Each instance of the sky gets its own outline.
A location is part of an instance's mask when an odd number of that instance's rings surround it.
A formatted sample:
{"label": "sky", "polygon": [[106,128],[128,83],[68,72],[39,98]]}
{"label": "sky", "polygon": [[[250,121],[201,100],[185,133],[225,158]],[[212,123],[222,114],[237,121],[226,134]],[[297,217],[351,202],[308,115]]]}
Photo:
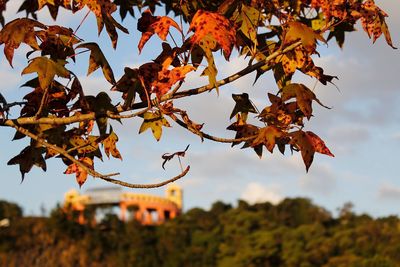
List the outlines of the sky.
{"label": "sky", "polygon": [[[316,64],[324,68],[326,74],[339,76],[335,86],[316,84],[315,91],[320,100],[333,109],[329,110],[314,105],[315,117],[306,124],[306,129],[313,131],[321,137],[335,155],[334,159],[317,153],[308,174],[299,154],[264,153],[262,160],[251,150],[241,150],[238,146],[231,148],[229,144],[222,144],[201,140],[176,125],[163,131],[161,142],[156,142],[150,131],[137,135],[142,119],[133,119],[113,126],[120,139],[117,145],[123,156],[123,161],[113,159],[95,163],[96,168],[103,173],[121,172],[120,179],[133,183],[151,183],[161,181],[176,175],[181,171],[179,165],[175,160],[168,163],[165,172],[161,167],[163,153],[181,150],[191,144],[183,163],[191,166],[190,173],[178,182],[184,189],[184,206],[186,210],[195,207],[209,208],[212,203],[218,200],[235,204],[239,198],[251,203],[267,201],[277,203],[286,197],[306,197],[334,213],[347,202],[353,202],[356,213],[367,213],[376,217],[400,214],[400,177],[399,173],[400,125],[400,90],[396,76],[400,75],[400,50],[392,50],[381,37],[374,45],[358,24],[359,31],[347,35],[343,50],[339,49],[334,41],[321,47],[321,58],[315,58]],[[62,174],[66,166],[54,159],[47,161],[47,173],[35,167],[26,175],[23,184],[17,165],[7,166],[8,160],[19,153],[28,143],[27,139],[11,142],[14,132],[10,129],[0,129],[0,164],[1,168],[0,185],[0,199],[15,202],[22,206],[26,214],[40,214],[41,207],[50,210],[63,200],[64,193],[73,188],[83,193],[90,188],[112,186],[106,182],[90,177],[80,190],[74,176]],[[213,135],[230,138],[234,133],[225,129],[232,123],[228,118],[234,106],[231,94],[248,93],[258,108],[262,108],[267,92],[276,92],[276,86],[271,75],[262,76],[253,87],[254,75],[250,75],[220,89],[220,96],[213,92],[194,97],[187,101],[176,101],[174,105],[187,110],[192,120],[204,124],[204,131]],[[86,41],[99,42],[117,78],[121,77],[125,66],[136,67],[155,58],[156,53],[160,48],[160,40],[154,36],[139,55],[137,47],[140,36],[136,29],[136,20],[129,17],[122,23],[133,34],[129,35],[120,34],[117,51],[113,50],[105,32],[97,36],[94,16],[90,15],[77,34]],[[33,76],[21,77],[20,72],[26,64],[25,54],[28,50],[23,48],[15,52],[14,69],[9,66],[4,55],[0,54],[0,91],[9,102],[16,101],[29,92],[27,88],[19,88],[22,83]],[[108,91],[111,87],[103,77],[100,70],[86,78],[88,54],[82,54],[76,64],[71,63],[70,67],[79,75],[86,94],[96,94],[101,91]],[[375,2],[390,15],[387,20],[395,47],[400,45],[400,11],[397,1],[385,0]],[[222,78],[243,68],[247,63],[234,52],[227,64],[221,57],[217,57],[218,78]],[[83,11],[72,15],[62,11],[57,22],[75,29],[87,12]],[[207,79],[197,77],[199,72],[186,78],[185,89],[207,84]],[[14,0],[7,4],[6,21],[15,18],[20,1]],[[123,189],[131,192],[162,194],[165,188],[146,190]],[[296,75],[295,80],[314,88],[315,80]],[[45,10],[38,15],[46,24],[55,24]],[[112,91],[112,99],[117,100],[120,94]],[[10,116],[17,116],[19,112],[15,111]]]}

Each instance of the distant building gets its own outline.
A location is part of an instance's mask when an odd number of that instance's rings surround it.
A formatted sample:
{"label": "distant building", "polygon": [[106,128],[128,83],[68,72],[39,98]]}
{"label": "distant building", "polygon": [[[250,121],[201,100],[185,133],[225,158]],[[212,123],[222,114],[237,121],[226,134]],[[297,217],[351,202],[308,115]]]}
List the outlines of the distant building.
{"label": "distant building", "polygon": [[119,208],[119,218],[124,221],[135,219],[144,225],[155,225],[160,224],[167,220],[172,219],[181,213],[183,202],[183,191],[178,185],[172,184],[167,187],[164,198],[156,195],[142,194],[127,192],[123,192],[121,188],[111,187],[113,188],[100,188],[88,190],[85,194],[81,194],[75,189],[71,190],[65,194],[64,201],[64,208],[78,213],[78,222],[83,223],[88,222],[88,219],[92,220],[95,218],[85,218],[86,210],[94,211],[103,207],[115,207]]}

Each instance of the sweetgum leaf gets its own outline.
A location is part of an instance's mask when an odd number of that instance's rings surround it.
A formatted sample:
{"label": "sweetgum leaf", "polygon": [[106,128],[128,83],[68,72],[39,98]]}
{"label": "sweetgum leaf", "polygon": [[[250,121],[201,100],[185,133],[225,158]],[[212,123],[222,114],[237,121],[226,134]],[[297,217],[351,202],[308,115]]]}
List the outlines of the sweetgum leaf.
{"label": "sweetgum leaf", "polygon": [[118,137],[113,130],[111,126],[110,128],[110,132],[109,136],[102,141],[103,146],[104,144],[104,149],[106,154],[109,159],[110,155],[121,160],[122,160],[122,157],[119,151],[116,147],[116,143],[118,142]]}
{"label": "sweetgum leaf", "polygon": [[85,43],[77,46],[77,48],[85,48],[90,50],[91,51],[89,59],[89,65],[87,73],[87,75],[89,75],[96,70],[101,67],[104,76],[107,81],[114,85],[116,83],[112,69],[100,48],[98,44],[96,43]]}
{"label": "sweetgum leaf", "polygon": [[299,130],[291,133],[288,135],[291,137],[290,144],[300,150],[302,155],[303,161],[306,167],[306,168],[307,173],[312,163],[314,158],[315,150],[313,145],[308,137],[307,133],[303,131]]}
{"label": "sweetgum leaf", "polygon": [[161,40],[165,41],[171,25],[180,31],[181,31],[179,25],[172,19],[167,16],[153,16],[150,10],[146,10],[142,15],[142,16],[138,21],[138,30],[142,32],[142,36],[139,42],[138,47],[140,53],[142,48],[151,37],[155,34],[159,36]]}
{"label": "sweetgum leaf", "polygon": [[263,17],[264,17],[260,11],[253,7],[244,4],[241,6],[241,10],[240,15],[237,20],[238,23],[241,23],[240,30],[244,35],[252,41],[255,46],[259,45],[258,44],[257,35],[257,29],[258,25],[262,20],[263,22]]}
{"label": "sweetgum leaf", "polygon": [[258,135],[254,140],[252,143],[252,147],[255,147],[259,145],[265,145],[266,148],[272,153],[275,146],[276,142],[277,139],[283,136],[283,134],[279,129],[274,126],[266,126],[268,127],[261,128],[258,133]]}
{"label": "sweetgum leaf", "polygon": [[232,97],[236,103],[230,117],[231,120],[236,114],[240,112],[245,113],[249,113],[247,112],[253,113],[257,113],[256,106],[255,108],[254,104],[250,101],[249,96],[247,93],[244,93],[240,94],[232,94]]}
{"label": "sweetgum leaf", "polygon": [[36,32],[33,28],[46,28],[46,26],[38,21],[26,18],[18,18],[6,24],[0,32],[0,45],[5,44],[4,53],[10,65],[12,66],[12,61],[15,49],[19,47],[22,42],[28,45],[33,49],[38,50],[39,48],[36,38]]}
{"label": "sweetgum leaf", "polygon": [[307,131],[306,133],[311,143],[314,148],[315,152],[316,152],[327,155],[333,157],[335,157],[334,156],[329,149],[325,144],[325,142],[318,136],[314,133],[310,131]]}
{"label": "sweetgum leaf", "polygon": [[42,155],[44,149],[40,148],[35,148],[31,146],[28,146],[21,151],[20,154],[14,157],[8,161],[7,165],[19,165],[20,170],[22,177],[22,181],[20,182],[23,182],[26,173],[30,172],[30,171],[35,164],[38,167],[42,168],[43,171],[46,171],[47,167],[46,168],[46,163]]}
{"label": "sweetgum leaf", "polygon": [[302,45],[306,50],[313,52],[315,50],[316,46],[316,41],[319,40],[323,42],[326,42],[324,38],[319,34],[315,32],[310,28],[306,25],[302,23],[296,21],[292,21],[287,24],[288,29],[285,36],[284,43],[286,45],[293,43],[301,39]]}
{"label": "sweetgum leaf", "polygon": [[322,106],[329,109],[330,108],[324,105],[318,100],[316,96],[309,88],[302,84],[294,83],[293,83],[286,86],[282,89],[282,101],[286,101],[292,98],[296,98],[297,103],[299,108],[308,119],[310,119],[312,115],[312,103],[313,99],[315,101]]}
{"label": "sweetgum leaf", "polygon": [[29,64],[22,72],[22,74],[26,74],[30,73],[37,72],[40,85],[42,89],[47,89],[53,81],[55,75],[66,78],[70,78],[70,72],[64,67],[65,61],[58,61],[56,62],[46,57],[37,57],[32,60]]}
{"label": "sweetgum leaf", "polygon": [[[75,173],[76,175],[76,180],[80,187],[84,184],[87,179],[88,174],[87,170],[86,170],[77,164],[75,163],[73,163],[69,165],[65,171],[64,174],[71,174]],[[93,161],[92,159],[87,157],[84,157],[79,159],[79,161],[85,165],[90,169],[93,169]]]}
{"label": "sweetgum leaf", "polygon": [[187,66],[177,67],[171,70],[168,69],[164,69],[158,73],[158,79],[153,82],[152,87],[152,92],[156,94],[158,98],[160,98],[169,91],[174,84],[179,81],[181,81],[185,78],[186,74],[194,70],[195,69],[194,67],[190,65],[185,65]]}
{"label": "sweetgum leaf", "polygon": [[139,134],[149,129],[152,131],[153,135],[157,141],[159,141],[161,137],[162,133],[162,126],[167,127],[171,127],[167,120],[158,112],[153,113],[151,112],[146,112],[143,116],[144,120],[139,130]]}
{"label": "sweetgum leaf", "polygon": [[228,60],[232,50],[233,46],[236,41],[236,33],[235,28],[231,25],[230,21],[221,14],[202,10],[198,10],[192,20],[189,30],[194,32],[194,35],[190,39],[192,44],[200,44],[204,37],[209,36],[217,42],[221,47],[223,51],[225,58]]}

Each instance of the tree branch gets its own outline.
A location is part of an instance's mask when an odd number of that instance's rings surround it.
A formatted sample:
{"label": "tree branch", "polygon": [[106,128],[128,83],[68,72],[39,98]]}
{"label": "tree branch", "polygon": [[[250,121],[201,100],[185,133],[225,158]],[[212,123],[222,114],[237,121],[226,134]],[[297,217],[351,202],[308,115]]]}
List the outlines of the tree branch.
{"label": "tree branch", "polygon": [[[301,41],[297,41],[283,49],[280,49],[271,54],[263,60],[251,65],[250,65],[236,73],[216,82],[216,86],[222,86],[230,83],[268,64],[272,60],[279,56],[292,50],[301,45],[302,43]],[[181,98],[193,95],[197,95],[211,90],[215,88],[215,86],[209,84],[201,87],[196,88],[174,93],[170,93],[163,95],[159,101],[161,103],[169,100]],[[146,102],[140,102],[132,105],[132,109],[137,109],[146,107],[149,104]]]}
{"label": "tree branch", "polygon": [[[66,125],[79,122],[94,120],[101,116],[95,116],[97,115],[93,112],[85,114],[76,114],[72,116],[60,118],[56,117],[49,117],[37,118],[36,116],[28,117],[23,117],[16,119],[10,119],[6,120],[1,123],[6,126],[10,126],[12,123],[16,125],[44,124],[57,125]],[[126,119],[135,117],[144,114],[149,108],[130,114],[122,115],[113,113],[109,111],[106,113],[106,117],[113,119]]]}
{"label": "tree branch", "polygon": [[93,169],[90,168],[69,154],[63,149],[55,145],[49,143],[44,139],[32,133],[28,130],[16,124],[11,120],[7,120],[4,124],[7,126],[14,128],[19,132],[29,137],[37,142],[41,145],[45,147],[49,148],[55,151],[73,162],[86,171],[92,176],[96,178],[99,178],[108,182],[121,185],[126,187],[133,188],[153,188],[160,187],[167,184],[177,180],[183,177],[189,172],[190,166],[187,167],[181,174],[163,182],[155,184],[133,184],[111,178],[111,176],[119,175],[119,173],[116,173],[104,175],[99,173]]}
{"label": "tree branch", "polygon": [[227,143],[242,142],[251,140],[257,137],[257,135],[256,135],[245,137],[235,139],[231,139],[218,137],[213,136],[203,132],[204,131],[196,131],[192,129],[183,121],[177,118],[175,117],[177,116],[170,116],[177,124],[195,134],[202,138],[222,143]]}
{"label": "tree branch", "polygon": [[165,185],[173,182],[183,177],[189,172],[190,168],[190,166],[187,166],[185,170],[180,174],[170,179],[159,183],[151,184],[134,184],[128,183],[118,180],[108,177],[99,177],[102,179],[108,182],[120,185],[125,187],[134,188],[140,188],[145,189],[156,188],[161,187]]}

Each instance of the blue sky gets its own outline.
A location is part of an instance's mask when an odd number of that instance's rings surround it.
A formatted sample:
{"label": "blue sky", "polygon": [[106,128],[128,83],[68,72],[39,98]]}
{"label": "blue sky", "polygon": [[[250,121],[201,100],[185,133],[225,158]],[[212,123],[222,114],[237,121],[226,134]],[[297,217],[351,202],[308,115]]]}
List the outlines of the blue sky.
{"label": "blue sky", "polygon": [[[152,183],[176,175],[180,171],[177,162],[168,163],[166,172],[161,167],[163,153],[176,151],[192,145],[183,163],[191,165],[191,172],[178,183],[184,188],[184,201],[186,209],[196,206],[207,208],[216,200],[234,203],[240,198],[253,202],[258,201],[270,201],[275,203],[286,197],[308,197],[333,212],[347,201],[354,202],[357,213],[366,212],[375,216],[400,215],[400,184],[398,151],[400,147],[400,92],[397,78],[400,74],[400,51],[391,49],[381,37],[374,45],[363,30],[347,35],[343,51],[332,41],[327,48],[322,48],[321,58],[316,59],[317,64],[324,68],[325,72],[340,77],[335,83],[339,88],[318,84],[315,90],[320,100],[334,109],[328,110],[315,106],[315,116],[307,126],[307,130],[312,130],[324,139],[336,158],[317,155],[310,170],[307,174],[299,154],[283,156],[276,151],[273,155],[265,153],[261,161],[254,152],[207,141],[201,143],[200,139],[175,126],[170,129],[166,129],[160,142],[156,142],[150,132],[137,135],[142,120],[124,121],[123,127],[117,123],[112,124],[120,138],[118,146],[124,158],[122,162],[113,159],[95,163],[97,168],[105,173],[121,171],[121,179],[134,183]],[[80,190],[73,175],[64,175],[65,166],[53,159],[48,162],[48,169],[46,173],[36,168],[26,175],[25,181],[21,184],[18,166],[6,166],[7,161],[26,146],[27,140],[10,142],[14,133],[9,129],[3,129],[0,133],[0,158],[1,174],[0,198],[16,202],[22,206],[27,214],[39,214],[40,206],[50,209],[62,200],[64,193],[72,188]],[[271,75],[264,76],[252,87],[254,76],[246,77],[222,88],[219,98],[214,92],[191,98],[188,102],[176,101],[175,105],[187,109],[192,120],[204,124],[205,131],[218,136],[231,137],[233,133],[224,129],[230,124],[229,115],[234,105],[231,94],[247,92],[260,109],[267,92],[274,92],[276,88]],[[99,41],[118,79],[122,75],[123,66],[137,66],[154,58],[155,51],[159,51],[159,38],[153,37],[140,56],[137,47],[140,35],[136,30],[136,21],[128,17],[123,24],[132,32],[129,36],[121,33],[117,51],[112,50],[105,32],[98,38],[95,30],[95,19],[91,14],[77,34],[87,41]],[[26,88],[18,88],[28,77],[21,77],[19,73],[26,63],[25,49],[16,51],[14,70],[9,66],[4,56],[0,55],[0,91],[10,101],[16,100],[28,92]],[[109,90],[110,86],[98,71],[86,78],[88,55],[81,55],[77,64],[70,66],[76,73],[80,73],[85,92],[90,95]],[[376,1],[390,16],[388,22],[395,47],[400,45],[400,21],[398,4],[393,0]],[[220,58],[216,60],[220,78],[233,73],[247,64],[233,53],[230,63],[226,63]],[[61,22],[75,29],[85,12],[79,12],[73,16],[61,12]],[[208,80],[191,75],[186,82],[186,89],[206,84]],[[82,192],[89,188],[111,185],[104,182],[90,178],[82,188]],[[7,6],[6,22],[13,18],[19,1],[15,1]],[[297,80],[313,87],[315,81],[299,76]],[[163,194],[164,188],[144,191],[153,194]],[[46,10],[39,17],[52,24]],[[112,92],[114,100],[120,95]]]}

